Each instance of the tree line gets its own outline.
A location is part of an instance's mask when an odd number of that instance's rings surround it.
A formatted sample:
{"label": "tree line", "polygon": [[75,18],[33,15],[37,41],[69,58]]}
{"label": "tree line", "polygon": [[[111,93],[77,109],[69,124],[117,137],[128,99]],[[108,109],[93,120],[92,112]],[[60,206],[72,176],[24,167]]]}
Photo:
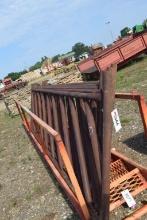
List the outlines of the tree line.
{"label": "tree line", "polygon": [[[8,73],[6,77],[5,78],[11,77],[14,81],[20,78],[21,76],[22,75],[28,72],[29,71],[33,71],[37,69],[40,69],[45,60],[49,59],[45,56],[43,57],[42,57],[40,61],[37,62],[28,69],[29,70],[24,69],[23,71],[13,72]],[[90,51],[90,47],[85,45],[84,43],[79,42],[77,43],[72,47],[72,51],[75,52],[75,58],[76,58],[80,55],[85,52],[89,52]],[[65,54],[58,54],[53,57],[52,58],[52,63],[58,62],[59,61],[59,57]]]}
{"label": "tree line", "polygon": [[20,78],[21,76],[29,71],[33,71],[37,69],[41,68],[41,67],[43,63],[47,58],[45,55],[44,57],[42,57],[40,61],[37,62],[28,69],[29,70],[24,69],[23,71],[13,72],[8,73],[6,77],[5,75],[5,78],[11,77],[13,81],[14,81]]}

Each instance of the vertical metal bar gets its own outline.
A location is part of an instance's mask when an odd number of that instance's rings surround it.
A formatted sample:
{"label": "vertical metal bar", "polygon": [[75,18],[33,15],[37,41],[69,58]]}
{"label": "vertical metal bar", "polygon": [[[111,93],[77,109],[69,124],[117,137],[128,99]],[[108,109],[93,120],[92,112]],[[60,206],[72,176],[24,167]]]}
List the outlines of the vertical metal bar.
{"label": "vertical metal bar", "polygon": [[[35,93],[33,92],[31,92],[31,110],[34,114],[35,110]],[[31,124],[31,129],[33,133],[36,133],[36,130],[34,122],[32,118],[31,117],[30,126]]]}
{"label": "vertical metal bar", "polygon": [[[52,100],[53,110],[54,126],[55,130],[58,131],[59,131],[58,115],[57,111],[57,107],[54,96],[52,96]],[[61,158],[61,156],[59,152],[59,149],[57,149],[57,154],[59,166],[62,170],[63,166],[63,162]]]}
{"label": "vertical metal bar", "polygon": [[38,94],[39,93],[35,92],[35,101],[34,105],[35,105],[34,109],[34,113],[38,116],[39,116],[39,111],[38,98]]}
{"label": "vertical metal bar", "polygon": [[85,195],[86,199],[89,204],[92,203],[92,196],[91,194],[89,181],[86,167],[86,163],[84,153],[81,137],[80,129],[79,125],[78,116],[74,105],[72,100],[69,97],[69,103],[71,111],[73,127],[74,127],[75,137],[77,148],[78,155],[80,166],[81,173],[83,185]]}
{"label": "vertical metal bar", "polygon": [[[51,104],[50,98],[51,97],[47,96],[47,109],[48,119],[48,123],[50,127],[53,127],[52,115],[52,111],[51,107],[52,109]],[[50,148],[52,159],[54,160],[56,155],[55,152],[55,145],[53,137],[50,135],[49,134],[50,142]]]}
{"label": "vertical metal bar", "polygon": [[[37,92],[34,92],[34,115],[35,113],[38,117],[39,115],[39,111],[38,98]],[[34,120],[35,132],[35,137],[41,136],[40,135],[40,127]]]}
{"label": "vertical metal bar", "polygon": [[[41,98],[39,93],[37,93],[38,101],[38,115],[42,120],[42,107]],[[43,130],[40,126],[41,137],[42,141],[44,139],[44,135]]]}
{"label": "vertical metal bar", "polygon": [[63,100],[64,99],[60,97],[59,99],[60,103],[61,115],[63,130],[64,138],[65,145],[67,149],[67,151],[71,161],[72,162],[71,146],[70,144],[69,135],[69,131],[67,117],[65,106],[65,104]]}
{"label": "vertical metal bar", "polygon": [[[94,205],[95,203],[95,209],[96,207],[98,202],[98,198],[100,197],[99,189],[98,185],[99,181],[98,181],[96,168],[94,160],[94,156],[92,150],[91,142],[90,137],[90,130],[88,124],[86,112],[86,110],[83,99],[81,98],[80,100],[76,100],[76,110],[77,108],[79,122],[81,133],[82,142],[84,147],[84,152],[87,168],[88,175],[89,179],[90,187],[93,203]],[[90,205],[91,210],[93,209],[92,205]],[[92,174],[94,173],[95,175]]]}
{"label": "vertical metal bar", "polygon": [[[42,106],[42,107],[43,121],[47,123],[48,118],[47,120],[47,114],[46,107],[45,98],[44,94],[41,94]],[[44,129],[44,139],[46,148],[48,149],[48,135],[46,131]]]}
{"label": "vertical metal bar", "polygon": [[140,112],[143,124],[144,130],[145,138],[147,138],[147,104],[146,104],[144,96],[141,96],[140,94],[138,101],[137,99],[138,103]]}
{"label": "vertical metal bar", "polygon": [[[99,158],[101,155],[99,151],[99,147],[97,138],[96,130],[95,122],[94,122],[92,110],[90,108],[88,102],[90,101],[86,100],[80,99],[80,104],[77,105],[78,109],[80,109],[79,115],[80,125],[80,127],[82,123],[81,131],[81,135],[82,135],[85,156],[87,164],[87,170],[88,172],[91,189],[92,196],[94,207],[98,210],[100,207],[100,203],[99,199],[101,194],[101,173],[100,160]],[[88,107],[86,105],[87,103]],[[94,208],[92,207],[91,207],[92,209]],[[93,174],[94,172],[94,176]]]}
{"label": "vertical metal bar", "polygon": [[[92,147],[93,152],[96,166],[97,170],[98,177],[99,181],[100,184],[101,182],[101,170],[100,161],[101,153],[99,144],[97,136],[96,126],[95,123],[92,112],[87,101],[86,102],[85,100],[83,104],[85,104],[87,118],[89,129],[90,136]],[[82,102],[84,101],[83,100],[81,100]]]}
{"label": "vertical metal bar", "polygon": [[68,121],[69,127],[70,143],[71,146],[72,160],[75,173],[78,179],[78,180],[83,192],[84,192],[83,187],[82,179],[80,169],[80,165],[79,161],[78,152],[77,150],[75,137],[74,126],[72,120],[71,110],[70,108],[69,101],[70,100],[66,99],[66,108]]}
{"label": "vertical metal bar", "polygon": [[115,94],[114,87],[115,87],[115,83],[116,65],[112,65],[110,69],[103,73],[103,125],[102,150],[102,189],[101,208],[101,219],[104,220],[108,220],[109,218],[109,203],[110,185],[110,172],[111,152],[111,144],[112,128],[112,124],[111,113],[112,111]]}

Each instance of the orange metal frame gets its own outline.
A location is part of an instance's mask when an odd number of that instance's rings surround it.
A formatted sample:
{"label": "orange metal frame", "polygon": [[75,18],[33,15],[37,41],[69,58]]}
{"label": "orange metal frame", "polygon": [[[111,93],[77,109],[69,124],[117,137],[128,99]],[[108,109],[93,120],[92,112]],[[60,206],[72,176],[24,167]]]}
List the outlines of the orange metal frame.
{"label": "orange metal frame", "polygon": [[[79,214],[82,220],[88,220],[90,219],[90,215],[84,198],[79,185],[76,177],[71,163],[67,152],[64,144],[61,138],[60,134],[53,129],[42,120],[29,110],[18,102],[16,100],[15,102],[17,107],[20,115],[22,119],[23,124],[25,128],[29,133],[30,136],[35,143],[46,161],[53,172],[58,181],[64,189],[67,195],[70,199],[73,205]],[[72,191],[63,178],[57,169],[54,165],[49,156],[47,148],[43,145],[39,143],[35,136],[32,134],[30,123],[25,114],[26,112],[30,117],[32,119],[39,125],[49,133],[54,139],[56,143],[62,158],[68,174],[72,184],[74,191],[75,192]]]}
{"label": "orange metal frame", "polygon": [[134,100],[138,102],[138,104],[141,116],[143,124],[145,137],[147,138],[147,104],[146,104],[144,96],[139,94],[135,92],[131,92],[133,93],[115,93],[115,97],[121,99],[123,99]]}
{"label": "orange metal frame", "polygon": [[[17,107],[23,123],[24,127],[31,138],[35,144],[38,148],[38,149],[51,169],[59,183],[65,191],[65,192],[69,198],[80,217],[80,219],[85,220],[90,220],[90,214],[85,200],[81,190],[77,179],[64,144],[60,135],[60,134],[53,129],[37,116],[17,101],[15,101]],[[61,175],[60,173],[52,161],[48,152],[47,148],[34,135],[32,131],[31,125],[30,121],[32,120],[40,126],[49,134],[53,137],[56,143],[61,156],[68,174],[72,185],[73,190],[72,190]],[[119,153],[113,149],[112,148],[111,154],[116,156],[125,161],[131,164],[140,170],[146,177],[147,175],[147,171],[141,166],[130,160],[126,157]],[[133,215],[126,218],[127,219],[134,219],[132,220],[138,219],[147,212],[146,205],[145,207],[143,206],[142,208],[136,211]],[[110,211],[119,206],[124,202],[122,201],[118,201],[117,203],[112,206],[110,206]],[[146,183],[142,188],[138,189],[135,191],[135,195],[142,191],[145,187],[146,189]],[[26,113],[29,117],[29,120],[26,115]],[[138,216],[138,218],[134,217]]]}

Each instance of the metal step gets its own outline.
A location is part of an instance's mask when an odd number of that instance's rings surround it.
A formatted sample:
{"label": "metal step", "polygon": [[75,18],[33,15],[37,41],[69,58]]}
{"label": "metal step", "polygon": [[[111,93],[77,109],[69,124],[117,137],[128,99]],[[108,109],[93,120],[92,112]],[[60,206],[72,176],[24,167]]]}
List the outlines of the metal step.
{"label": "metal step", "polygon": [[131,171],[128,171],[127,167],[126,166],[121,159],[119,159],[116,161],[111,163],[111,176],[110,181],[111,179],[110,190],[110,211],[111,211],[125,202],[122,196],[121,192],[125,190],[126,189],[128,189],[130,193],[134,196],[146,189],[146,181],[145,179],[140,172],[141,171],[137,168],[135,168]]}

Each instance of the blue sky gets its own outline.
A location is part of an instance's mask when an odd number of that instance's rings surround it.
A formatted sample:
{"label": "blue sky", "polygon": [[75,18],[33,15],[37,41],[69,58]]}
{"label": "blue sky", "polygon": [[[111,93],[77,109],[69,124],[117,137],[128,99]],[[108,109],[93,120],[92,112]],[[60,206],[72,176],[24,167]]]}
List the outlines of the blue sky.
{"label": "blue sky", "polygon": [[0,2],[0,78],[13,71],[18,71],[28,67],[38,61],[41,57],[45,55],[50,57],[59,53],[64,53],[70,50],[73,44],[80,41],[89,45],[93,43],[100,42],[106,44],[111,42],[111,36],[108,27],[104,22],[111,21],[111,27],[114,37],[118,36],[119,32],[123,27],[128,26],[132,27],[134,25],[142,22],[147,16],[147,0],[4,0]]}

